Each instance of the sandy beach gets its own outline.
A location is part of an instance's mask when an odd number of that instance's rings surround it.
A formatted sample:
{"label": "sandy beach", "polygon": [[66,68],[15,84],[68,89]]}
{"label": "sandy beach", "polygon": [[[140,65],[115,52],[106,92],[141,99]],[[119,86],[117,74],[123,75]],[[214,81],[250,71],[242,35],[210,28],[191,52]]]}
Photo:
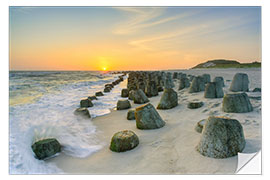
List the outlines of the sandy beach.
{"label": "sandy beach", "polygon": [[9,42],[9,79],[8,140],[9,174],[102,174],[106,175],[137,174],[187,174],[235,174],[238,166],[238,153],[256,153],[262,149],[262,111],[261,82],[262,52],[261,54],[262,35],[261,6],[223,6],[149,6],[145,7],[135,6],[32,6],[8,6]]}
{"label": "sandy beach", "polygon": [[[63,153],[56,157],[47,161],[53,163],[67,174],[234,174],[237,166],[237,156],[223,159],[217,159],[206,157],[200,154],[195,148],[199,141],[201,134],[195,131],[194,128],[197,122],[210,116],[224,116],[236,119],[240,122],[243,127],[246,141],[246,145],[243,153],[253,153],[261,150],[261,100],[250,98],[251,103],[253,107],[253,111],[248,113],[226,113],[221,110],[222,104],[222,98],[210,99],[204,98],[204,92],[192,93],[188,93],[188,88],[178,91],[179,83],[177,79],[174,90],[178,93],[178,106],[168,110],[157,110],[161,117],[166,122],[165,126],[159,129],[149,130],[144,130],[136,129],[136,120],[126,120],[128,110],[119,110],[113,109],[110,114],[98,117],[91,120],[93,124],[97,127],[97,139],[103,143],[103,148],[86,158],[77,158],[68,156]],[[261,86],[261,68],[253,69],[229,69],[191,70],[181,71],[187,74],[200,75],[208,72],[211,76],[211,80],[216,76],[223,76],[225,84],[224,90],[224,94],[227,94],[232,78],[236,72],[243,72],[247,73],[250,81],[250,90]],[[109,148],[110,142],[113,134],[122,130],[131,130],[136,133],[139,138],[140,144],[134,149],[120,153],[112,152]],[[199,100],[204,102],[203,107],[196,109],[191,109],[187,108],[188,101]],[[161,91],[158,96],[149,98],[151,104],[156,107],[161,97],[162,93]],[[252,96],[259,97],[260,93],[247,92],[248,96]],[[120,83],[121,88],[126,88],[127,79]],[[141,105],[131,102],[132,108],[133,109]]]}

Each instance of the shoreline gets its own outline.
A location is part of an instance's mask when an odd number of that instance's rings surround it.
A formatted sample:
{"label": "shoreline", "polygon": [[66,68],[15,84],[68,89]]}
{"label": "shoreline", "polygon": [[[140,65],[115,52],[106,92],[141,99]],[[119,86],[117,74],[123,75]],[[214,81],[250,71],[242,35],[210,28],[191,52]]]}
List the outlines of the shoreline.
{"label": "shoreline", "polygon": [[[238,119],[243,126],[247,143],[243,153],[252,153],[258,151],[261,147],[261,113],[256,109],[261,107],[261,101],[251,99],[252,104],[256,104],[255,110],[249,113],[231,114],[225,113],[220,111],[222,99],[207,99],[203,98],[203,92],[192,94],[187,93],[187,89],[178,91],[178,81],[175,88],[178,95],[179,106],[169,110],[157,110],[160,115],[166,123],[163,128],[152,130],[141,130],[136,128],[136,120],[126,120],[128,110],[118,110],[112,109],[110,114],[93,118],[92,123],[96,126],[97,132],[96,137],[104,146],[98,151],[85,158],[78,158],[69,156],[62,153],[57,157],[53,158],[48,161],[53,163],[63,170],[65,174],[234,174],[237,167],[237,156],[223,159],[217,159],[206,157],[197,152],[195,148],[199,141],[201,134],[196,132],[194,128],[197,122],[212,115],[223,116]],[[112,152],[109,148],[111,137],[117,132],[122,130],[131,130],[138,135],[140,143],[135,149],[120,153]],[[187,108],[188,101],[198,99],[206,103],[204,106],[198,109],[192,110]],[[157,96],[149,98],[151,104],[156,107],[160,99],[162,92]],[[131,110],[141,105],[135,104],[131,101]],[[127,79],[119,84],[124,87],[127,80]],[[225,93],[230,82],[226,82]],[[252,120],[247,122],[247,118]],[[257,124],[254,128],[253,123]]]}

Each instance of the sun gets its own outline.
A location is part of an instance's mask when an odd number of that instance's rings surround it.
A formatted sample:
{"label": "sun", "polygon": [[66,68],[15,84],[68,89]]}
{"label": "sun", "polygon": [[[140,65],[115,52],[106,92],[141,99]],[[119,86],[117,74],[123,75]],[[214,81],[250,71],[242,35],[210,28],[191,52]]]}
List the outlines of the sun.
{"label": "sun", "polygon": [[108,69],[105,67],[103,67],[102,70],[105,71]]}

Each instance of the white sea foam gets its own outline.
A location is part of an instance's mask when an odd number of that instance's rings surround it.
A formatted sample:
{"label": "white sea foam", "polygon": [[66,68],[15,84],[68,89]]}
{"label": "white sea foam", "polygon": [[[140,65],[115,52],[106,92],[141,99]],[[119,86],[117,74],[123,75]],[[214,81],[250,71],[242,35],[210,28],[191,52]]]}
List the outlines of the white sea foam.
{"label": "white sea foam", "polygon": [[[105,83],[111,82],[117,78],[117,75],[89,80],[88,81],[77,79],[79,80],[68,83],[62,83],[57,86],[50,85],[53,91],[47,91],[43,96],[38,98],[33,102],[11,106],[10,107],[10,152],[10,174],[37,174],[62,173],[62,171],[53,164],[45,161],[37,160],[34,156],[31,146],[35,141],[46,138],[56,138],[63,147],[61,152],[68,155],[81,158],[86,157],[97,151],[103,147],[103,142],[100,142],[96,137],[96,127],[92,124],[91,119],[83,119],[73,114],[74,110],[79,107],[80,99],[85,98],[91,95],[98,91],[102,91]],[[99,97],[99,100],[93,100],[94,106],[95,107],[89,108],[92,118],[110,113],[110,109],[114,108],[118,99],[120,99],[120,88],[118,84],[110,93],[105,93],[105,96]],[[13,88],[17,90],[16,86],[13,82]],[[44,90],[44,87],[40,87],[41,91]]]}

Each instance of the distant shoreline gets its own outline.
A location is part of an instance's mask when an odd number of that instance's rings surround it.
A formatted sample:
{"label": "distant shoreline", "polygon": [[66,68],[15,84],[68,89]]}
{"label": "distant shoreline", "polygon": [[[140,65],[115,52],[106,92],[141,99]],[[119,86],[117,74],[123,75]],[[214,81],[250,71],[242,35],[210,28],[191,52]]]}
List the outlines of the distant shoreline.
{"label": "distant shoreline", "polygon": [[253,61],[255,62],[249,63],[241,63],[235,60],[228,60],[222,59],[218,59],[216,60],[210,60],[206,62],[202,63],[199,64],[194,67],[190,68],[192,69],[196,69],[200,68],[204,69],[215,68],[261,68],[261,62]]}
{"label": "distant shoreline", "polygon": [[[117,72],[122,73],[120,72],[135,71],[184,71],[192,69],[225,69],[234,68],[238,69],[249,68],[261,68],[261,64],[260,62],[246,63],[241,63],[229,64],[231,63],[225,64],[215,64],[215,66],[211,66],[203,67],[204,64],[211,63],[211,61],[207,61],[207,62],[199,64],[193,67],[184,69],[168,69],[150,70],[118,70],[106,71],[108,73],[113,72]],[[15,72],[103,72],[105,71],[94,70],[9,70],[9,73]]]}
{"label": "distant shoreline", "polygon": [[226,69],[233,68],[237,69],[250,68],[261,68],[261,65],[253,65],[247,64],[249,65],[242,65],[242,64],[238,66],[228,66],[230,65],[226,66],[222,66],[218,67],[220,66],[214,67],[206,67],[194,68],[190,68],[193,69]]}
{"label": "distant shoreline", "polygon": [[241,66],[243,67],[215,67],[201,68],[189,68],[192,69],[243,69],[247,68],[245,69],[254,68],[259,68],[257,69],[261,68],[261,66],[257,67],[253,66],[255,67],[247,67]]}

